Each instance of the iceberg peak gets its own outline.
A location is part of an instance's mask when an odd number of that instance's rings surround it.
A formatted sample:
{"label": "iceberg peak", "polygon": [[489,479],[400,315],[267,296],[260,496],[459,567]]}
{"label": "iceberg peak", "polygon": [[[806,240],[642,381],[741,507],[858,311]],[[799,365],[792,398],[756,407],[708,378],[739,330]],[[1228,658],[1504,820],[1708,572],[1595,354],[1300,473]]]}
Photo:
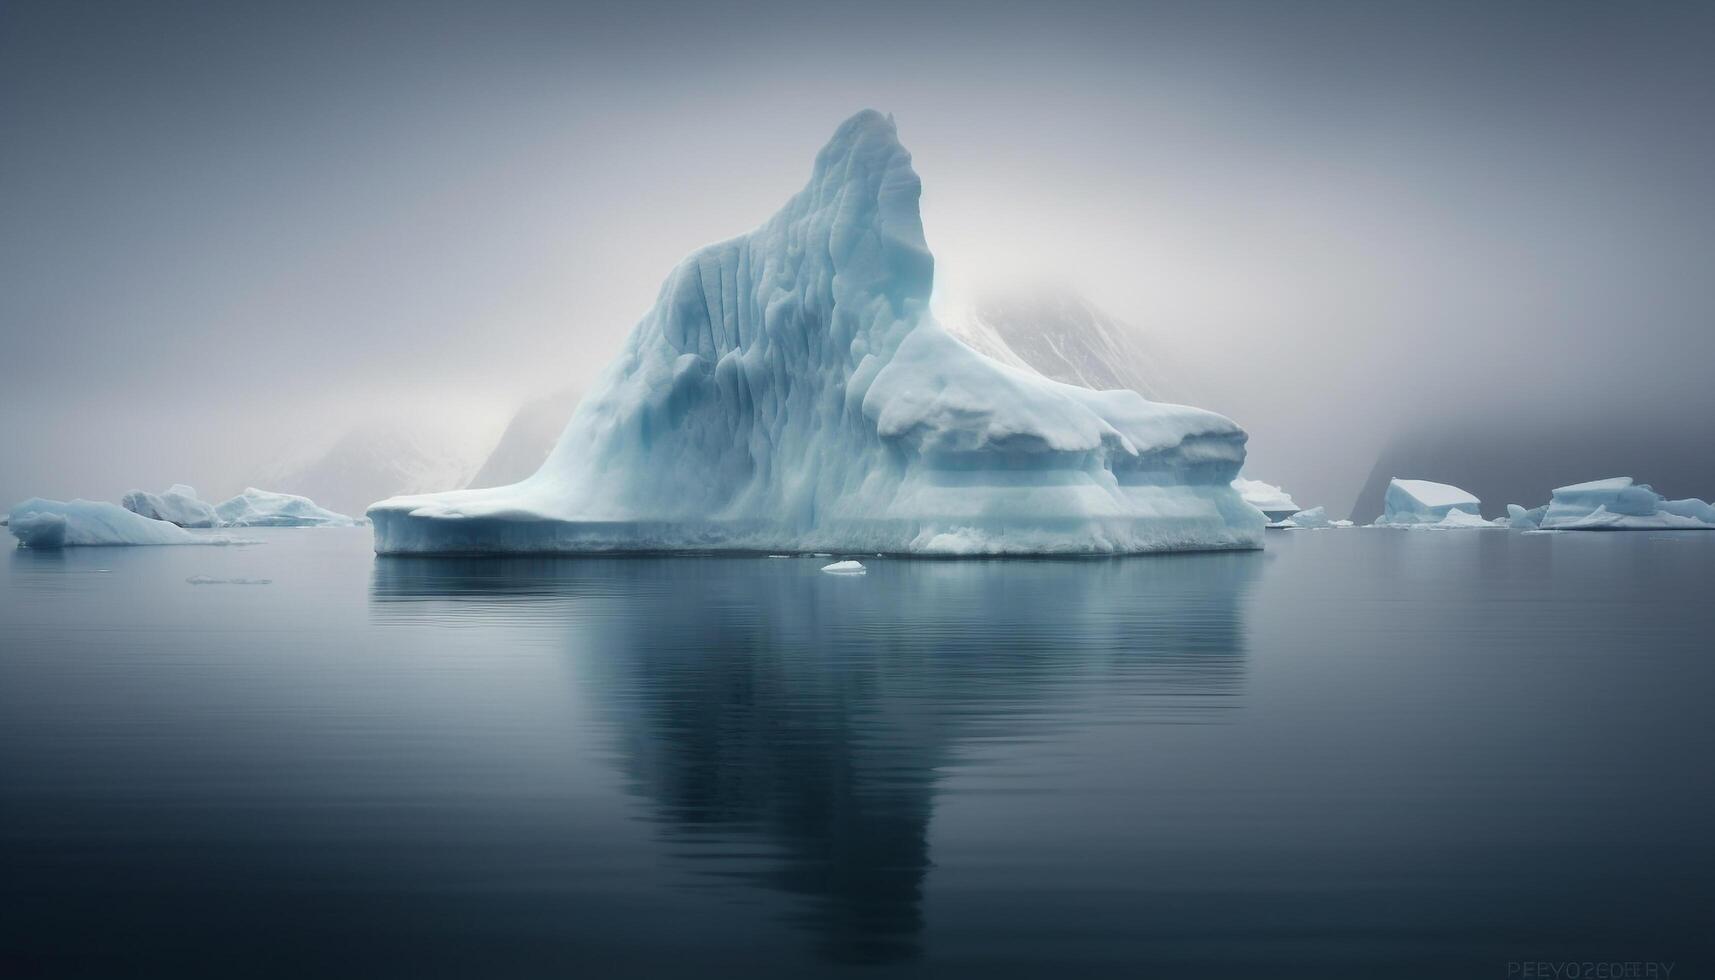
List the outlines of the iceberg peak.
{"label": "iceberg peak", "polygon": [[1134,392],[1079,389],[993,362],[949,336],[928,313],[934,270],[919,214],[921,184],[891,118],[867,109],[844,121],[816,157],[809,182],[755,231],[699,249],[678,264],[610,367],[577,409],[548,459],[534,475],[512,486],[390,498],[371,507],[379,552],[675,550],[824,550],[959,553],[1115,552],[1260,546],[1262,517],[1230,485],[1244,459],[1245,433],[1227,419],[1198,409],[1150,403]]}

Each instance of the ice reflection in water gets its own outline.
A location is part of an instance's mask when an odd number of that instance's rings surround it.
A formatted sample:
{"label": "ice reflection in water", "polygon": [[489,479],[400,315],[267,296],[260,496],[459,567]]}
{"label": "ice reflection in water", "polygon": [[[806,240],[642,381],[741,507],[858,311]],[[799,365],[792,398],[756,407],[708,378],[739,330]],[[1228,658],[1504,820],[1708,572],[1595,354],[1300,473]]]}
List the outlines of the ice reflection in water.
{"label": "ice reflection in water", "polygon": [[920,954],[923,888],[933,863],[928,837],[939,780],[1007,743],[1033,740],[1067,725],[1218,723],[1243,702],[1246,656],[1242,606],[1265,557],[1254,553],[1077,562],[1044,561],[873,561],[862,580],[815,574],[819,560],[694,559],[379,559],[375,567],[371,607],[379,621],[455,627],[524,623],[564,630],[563,643],[583,655],[629,786],[648,806],[673,857],[715,888],[737,882],[798,897],[788,918],[811,934],[821,954],[843,963],[910,960]]}

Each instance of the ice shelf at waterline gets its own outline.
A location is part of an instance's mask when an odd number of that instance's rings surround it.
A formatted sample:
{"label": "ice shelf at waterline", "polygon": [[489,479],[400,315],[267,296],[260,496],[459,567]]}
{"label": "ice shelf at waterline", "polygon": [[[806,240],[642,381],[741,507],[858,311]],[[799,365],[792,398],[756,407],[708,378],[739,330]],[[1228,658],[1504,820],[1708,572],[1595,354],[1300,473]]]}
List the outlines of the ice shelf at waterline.
{"label": "ice shelf at waterline", "polygon": [[919,216],[920,182],[889,118],[867,110],[846,121],[818,156],[808,186],[757,231],[698,250],[675,269],[618,357],[576,411],[543,468],[514,486],[390,498],[369,509],[379,553],[576,552],[622,550],[850,551],[937,554],[1103,553],[1260,547],[1263,519],[1230,485],[1244,461],[1245,433],[1227,418],[1194,408],[1150,403],[1134,392],[1085,390],[991,361],[947,334],[927,313],[934,269]]}

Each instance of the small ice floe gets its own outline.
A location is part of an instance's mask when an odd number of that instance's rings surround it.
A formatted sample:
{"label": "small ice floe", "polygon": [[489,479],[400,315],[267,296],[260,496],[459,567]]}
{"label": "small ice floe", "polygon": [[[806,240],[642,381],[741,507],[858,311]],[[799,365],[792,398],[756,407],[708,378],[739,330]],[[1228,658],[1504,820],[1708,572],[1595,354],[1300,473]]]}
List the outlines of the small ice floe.
{"label": "small ice floe", "polygon": [[272,580],[264,578],[221,578],[199,575],[187,577],[186,582],[193,585],[270,585]]}
{"label": "small ice floe", "polygon": [[832,553],[812,553],[811,557],[826,558],[833,557]]}
{"label": "small ice floe", "polygon": [[821,570],[826,573],[848,575],[861,575],[866,573],[866,567],[856,560],[844,560],[824,566]]}
{"label": "small ice floe", "polygon": [[795,557],[791,555],[781,554],[772,554],[765,556],[770,559],[785,559]]}

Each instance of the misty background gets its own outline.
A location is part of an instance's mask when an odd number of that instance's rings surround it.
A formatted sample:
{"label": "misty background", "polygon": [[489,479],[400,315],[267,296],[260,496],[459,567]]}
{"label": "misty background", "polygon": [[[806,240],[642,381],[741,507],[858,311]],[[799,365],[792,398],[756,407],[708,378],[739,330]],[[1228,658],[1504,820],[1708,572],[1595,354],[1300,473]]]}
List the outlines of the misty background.
{"label": "misty background", "polygon": [[358,456],[399,440],[425,446],[424,458],[482,461],[521,407],[557,404],[595,378],[687,251],[757,226],[803,184],[816,151],[843,118],[866,106],[893,113],[922,178],[925,230],[937,260],[937,308],[962,309],[998,285],[1041,283],[1076,294],[1130,326],[1184,376],[1174,385],[1251,431],[1249,476],[1285,485],[1302,505],[1350,511],[1373,472],[1463,483],[1495,510],[1502,492],[1538,504],[1554,483],[1629,473],[1673,496],[1715,496],[1715,322],[1715,4],[1019,3],[118,3],[0,2],[0,499],[98,497],[189,481],[211,499],[287,473],[356,440]]}

